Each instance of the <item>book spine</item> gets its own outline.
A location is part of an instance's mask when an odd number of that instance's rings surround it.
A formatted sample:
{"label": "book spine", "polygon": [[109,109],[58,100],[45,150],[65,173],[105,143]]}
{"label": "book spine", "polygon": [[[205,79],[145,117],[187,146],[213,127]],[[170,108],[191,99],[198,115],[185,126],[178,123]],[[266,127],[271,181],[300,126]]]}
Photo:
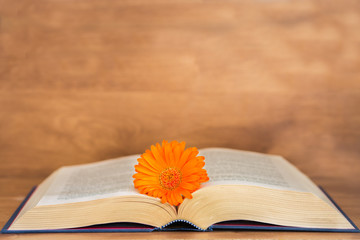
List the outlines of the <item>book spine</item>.
{"label": "book spine", "polygon": [[[187,220],[181,219],[178,219],[174,220],[154,230],[166,230],[165,228],[174,223],[177,223],[182,222],[190,225],[196,229],[196,230],[201,231],[207,231],[210,229],[203,229],[199,227],[191,222]],[[189,230],[191,230],[190,228]]]}

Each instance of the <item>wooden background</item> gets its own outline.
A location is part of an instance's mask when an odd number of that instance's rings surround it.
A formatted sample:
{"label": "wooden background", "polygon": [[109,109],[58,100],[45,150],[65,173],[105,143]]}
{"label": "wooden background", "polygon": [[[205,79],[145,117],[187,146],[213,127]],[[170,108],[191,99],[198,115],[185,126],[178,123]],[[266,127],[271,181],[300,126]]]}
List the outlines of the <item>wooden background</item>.
{"label": "wooden background", "polygon": [[[316,183],[324,186],[356,223],[360,226],[360,159],[360,2],[355,0],[298,1],[276,0],[231,1],[161,0],[108,1],[96,0],[87,1],[53,0],[0,0],[0,213],[0,222],[2,226],[32,186],[38,184],[55,169],[64,165],[90,162],[142,152],[152,144],[163,139],[186,141],[188,146],[207,147],[227,147],[282,155],[311,177]],[[276,233],[248,233],[240,235],[224,232],[202,235],[187,233],[181,237],[275,237]],[[320,235],[304,233],[281,233],[281,237],[323,237],[330,238],[359,237],[359,235]],[[103,237],[178,237],[175,232],[168,235],[95,235]],[[48,235],[20,235],[27,238],[52,237]],[[61,235],[76,238],[82,235]]]}

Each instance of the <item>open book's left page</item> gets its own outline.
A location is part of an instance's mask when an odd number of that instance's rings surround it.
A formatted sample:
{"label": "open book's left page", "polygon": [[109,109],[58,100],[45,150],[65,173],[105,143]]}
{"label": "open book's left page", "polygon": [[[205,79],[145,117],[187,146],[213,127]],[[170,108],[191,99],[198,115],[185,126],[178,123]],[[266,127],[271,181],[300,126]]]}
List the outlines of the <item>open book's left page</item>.
{"label": "open book's left page", "polygon": [[137,155],[134,155],[126,157],[88,164],[64,167],[60,168],[50,186],[36,206],[51,205],[87,201],[117,196],[134,195],[140,195],[133,186],[132,176],[135,172],[134,167],[137,163]]}
{"label": "open book's left page", "polygon": [[159,199],[154,198],[141,194],[134,188],[132,175],[136,172],[134,167],[137,163],[137,155],[134,155],[90,164],[64,167],[57,170],[41,184],[39,186],[18,214],[9,228],[10,231],[23,230],[49,230],[75,228],[100,224],[111,223],[137,223],[157,227],[163,226],[167,223],[176,219],[176,209],[172,206],[168,204],[162,204]]}

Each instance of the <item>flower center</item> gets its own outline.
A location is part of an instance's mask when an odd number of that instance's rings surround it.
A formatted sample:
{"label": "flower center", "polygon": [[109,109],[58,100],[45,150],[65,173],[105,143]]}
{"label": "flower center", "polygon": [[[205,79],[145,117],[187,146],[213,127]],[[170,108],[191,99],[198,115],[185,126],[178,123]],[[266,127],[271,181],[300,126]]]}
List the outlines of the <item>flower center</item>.
{"label": "flower center", "polygon": [[180,185],[182,176],[181,172],[178,169],[169,167],[169,168],[164,169],[159,176],[160,184],[162,187],[163,188],[167,190],[172,190],[176,188]]}

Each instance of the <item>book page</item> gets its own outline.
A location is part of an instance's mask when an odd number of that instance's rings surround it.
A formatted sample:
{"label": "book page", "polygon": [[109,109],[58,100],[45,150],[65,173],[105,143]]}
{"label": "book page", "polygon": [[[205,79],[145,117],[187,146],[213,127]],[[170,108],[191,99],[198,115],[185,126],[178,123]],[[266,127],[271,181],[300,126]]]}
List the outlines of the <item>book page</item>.
{"label": "book page", "polygon": [[111,197],[113,196],[140,195],[134,187],[132,175],[136,173],[134,167],[137,163],[138,154],[126,157],[94,163],[74,166],[64,167],[60,169],[51,185],[37,205],[37,206],[46,205],[50,205],[68,203],[86,201]]}
{"label": "book page", "polygon": [[337,211],[339,211],[320,188],[316,185],[304,174],[286,160],[280,156],[244,151],[222,148],[209,148],[200,150],[200,155],[205,156],[205,169],[207,170],[210,180],[202,185],[202,187],[217,185],[247,185],[286,190],[302,192],[309,192],[320,198]]}
{"label": "book page", "polygon": [[312,185],[311,181],[304,175],[284,159],[279,156],[258,153],[236,150],[217,148],[208,148],[200,151],[200,155],[205,156],[205,168],[207,171],[210,178],[208,185],[221,184],[239,184],[252,185],[287,190],[313,192],[313,191],[317,192],[317,187]]}

